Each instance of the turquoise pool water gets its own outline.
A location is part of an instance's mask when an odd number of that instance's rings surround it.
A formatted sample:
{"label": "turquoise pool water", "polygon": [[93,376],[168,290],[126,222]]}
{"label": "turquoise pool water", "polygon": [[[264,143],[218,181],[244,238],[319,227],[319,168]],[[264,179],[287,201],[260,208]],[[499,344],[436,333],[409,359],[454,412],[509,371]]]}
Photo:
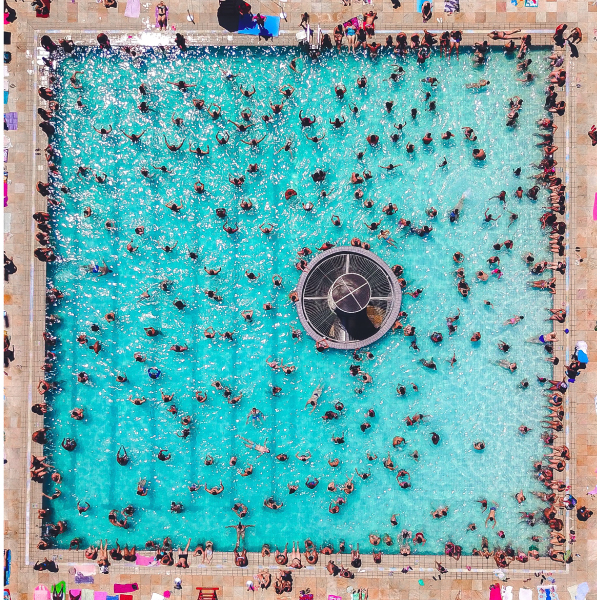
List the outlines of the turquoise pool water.
{"label": "turquoise pool water", "polygon": [[[317,543],[359,542],[367,550],[369,533],[397,535],[403,528],[424,533],[428,543],[417,551],[439,554],[449,539],[468,552],[487,534],[491,545],[498,541],[476,499],[499,502],[498,525],[513,546],[528,549],[531,535],[545,535],[544,527],[519,524],[518,513],[543,507],[528,491],[541,489],[532,477],[531,462],[544,454],[538,423],[545,411],[536,375],[551,376],[544,348],[523,341],[552,329],[546,320],[551,296],[526,286],[531,276],[521,257],[528,250],[539,260],[550,258],[538,221],[544,201],[516,200],[514,190],[532,186],[530,163],[542,158],[532,136],[543,113],[545,51],[531,51],[534,84],[516,82],[516,59],[492,52],[484,67],[474,68],[468,49],[457,60],[435,57],[422,66],[386,52],[375,60],[333,52],[313,63],[295,48],[193,48],[184,56],[175,51],[141,50],[137,59],[83,47],[60,63],[56,144],[61,154],[61,176],[52,181],[70,187],[60,208],[52,209],[53,241],[60,261],[48,267],[48,278],[66,297],[48,310],[62,321],[51,329],[60,339],[55,379],[62,389],[52,395],[50,458],[63,475],[62,496],[52,502],[53,520],[66,519],[70,528],[58,544],[79,536],[88,544],[106,538],[139,545],[168,535],[177,543],[212,540],[219,551],[234,548],[234,502],[248,505],[246,545],[251,551],[309,537]],[[335,350],[319,354],[306,334],[298,344],[290,332],[299,326],[295,307],[287,298],[299,278],[297,251],[306,246],[315,252],[324,242],[347,243],[357,235],[390,265],[402,264],[409,289],[423,288],[420,298],[403,297],[404,322],[416,326],[419,353],[400,332],[387,334],[361,362],[374,381],[357,394],[358,381],[348,374],[353,355]],[[458,295],[452,253],[461,251],[471,292],[467,300]],[[131,504],[136,508],[127,531],[111,526],[107,513]],[[296,88],[280,115],[267,125],[259,117],[271,113],[268,102],[280,102],[283,84]],[[396,467],[410,471],[412,488],[403,490],[381,461],[390,452]],[[503,276],[479,283],[474,274],[499,253]],[[525,100],[516,129],[505,127],[508,98],[517,95]],[[400,217],[435,228],[425,239],[396,229]],[[382,220],[399,247],[386,246],[362,224]],[[224,114],[217,120],[192,106],[192,97],[219,104]],[[297,116],[300,110],[318,121],[304,131],[326,138],[317,144],[305,139]],[[243,108],[252,110],[254,127],[241,134],[226,119],[240,122]],[[244,397],[234,406],[210,384],[218,380]],[[228,182],[228,175],[239,177],[252,162],[261,166],[239,189]],[[84,265],[104,260],[114,272],[104,277],[85,273]],[[269,356],[298,367],[290,376],[272,370],[265,362]],[[446,216],[465,191],[468,195],[458,224],[451,224]],[[239,222],[239,233],[227,235],[214,211],[226,207],[230,226]],[[188,485],[198,481],[211,487],[224,483],[222,495],[188,491]],[[272,454],[261,456],[243,445],[238,435],[269,446]],[[208,326],[235,332],[234,342],[203,336]],[[107,176],[106,184],[75,175],[80,164]],[[355,493],[327,492],[329,481],[341,485],[354,474]],[[350,184],[351,172],[371,169],[374,178],[359,186]],[[338,400],[345,406],[339,419],[329,423],[320,418]],[[314,414],[304,405],[320,381],[324,390]],[[491,363],[505,357],[519,363],[514,375]],[[408,428],[403,418],[418,413],[431,416],[426,423]],[[445,319],[461,309],[457,332],[449,337]],[[464,84],[485,78],[492,82],[484,91],[467,91]],[[183,414],[193,417],[188,439],[178,438]],[[376,204],[369,210],[353,197],[357,186]],[[388,77],[397,63],[406,70],[402,81],[394,84]],[[182,80],[197,86],[186,94],[165,82]],[[78,448],[69,454],[59,446],[64,437],[76,438]],[[473,126],[479,141],[469,143],[460,133],[463,126]],[[120,467],[114,457],[122,444],[132,460]],[[343,495],[347,501],[336,515],[328,512],[330,502]],[[315,184],[309,175],[320,167],[328,172],[324,184]],[[266,415],[264,422],[245,422],[253,406]],[[200,158],[187,151],[191,147],[210,145],[210,155]],[[494,252],[492,243],[513,239],[514,249]],[[479,163],[470,156],[473,147],[484,148],[488,159]],[[334,131],[328,119],[345,114],[348,123]],[[399,207],[395,216],[385,216],[380,209],[391,200]],[[269,496],[285,505],[276,512],[262,507]],[[434,356],[438,371],[425,370],[418,360]],[[139,478],[148,479],[148,496],[135,495]],[[84,407],[85,420],[75,422],[68,414],[75,407]],[[397,143],[392,142],[393,124],[407,121]],[[163,375],[155,382],[146,375],[149,366],[159,366]],[[218,147],[214,135],[227,129],[230,143]],[[448,517],[433,520],[430,511],[448,505]],[[146,133],[136,145],[118,131]],[[202,291],[211,288],[223,295],[223,302],[213,302]],[[341,102],[332,89],[339,81],[349,90]],[[268,134],[256,150],[240,142]],[[502,326],[513,314],[526,316],[517,327]],[[84,88],[76,91],[68,81],[75,70]],[[258,90],[250,100],[241,96],[238,85]],[[265,221],[276,225],[269,237],[257,229]],[[186,140],[178,153],[167,150],[162,135],[173,145]],[[171,200],[184,205],[177,215],[163,205]],[[171,501],[184,503],[184,513],[170,514]],[[435,76],[441,83],[435,90],[419,80]],[[502,189],[507,191],[507,210],[494,198]],[[507,357],[495,345],[500,339],[512,345]],[[405,448],[391,448],[396,434],[407,439]],[[239,311],[254,309],[253,323],[245,323]],[[315,490],[304,486],[308,475],[321,479]],[[80,517],[76,501],[89,502],[92,508]],[[233,84],[221,76],[220,68],[239,75]],[[444,342],[436,345],[428,338],[435,331],[443,332]],[[366,143],[368,132],[381,136],[376,148]],[[156,339],[144,335],[144,326],[163,331]],[[154,112],[142,114],[136,106],[145,99]],[[168,351],[172,344],[189,345],[185,354]],[[528,500],[519,506],[513,496],[523,488]],[[288,69],[291,58],[299,57],[299,75]],[[501,220],[483,224],[485,208]],[[156,459],[161,448],[173,455],[167,463]],[[113,132],[104,138],[93,130],[112,125]],[[419,140],[430,130],[435,141],[427,147]],[[250,199],[256,208],[245,213],[238,204]],[[163,403],[160,390],[175,394],[174,402]],[[90,375],[89,384],[76,383],[80,370]],[[294,454],[311,451],[313,457],[304,464]],[[177,249],[168,254],[158,247],[178,241]],[[127,401],[128,396],[148,398],[140,407]],[[209,393],[205,404],[194,399],[196,390]],[[368,87],[360,90],[354,82],[365,73]],[[534,429],[527,437],[517,434],[522,423]],[[237,475],[247,464],[254,467],[250,478]],[[282,289],[272,286],[272,274],[282,275]],[[257,282],[246,279],[244,270],[261,273]],[[156,285],[166,279],[174,282],[168,293]],[[410,389],[404,398],[395,393],[400,382]],[[436,220],[424,214],[429,205],[439,210]],[[449,128],[457,136],[444,142],[439,136]],[[354,472],[371,470],[371,477],[362,482]],[[330,215],[339,214],[344,225],[334,228]],[[472,443],[485,440],[485,452],[475,452]],[[345,445],[333,444],[331,438],[344,432]],[[278,149],[293,138],[292,155]],[[206,186],[204,195],[192,189],[198,179]],[[76,337],[85,331],[90,343],[80,346]],[[135,351],[147,355],[147,363],[134,362]],[[97,355],[88,348],[98,339],[103,347]],[[289,187],[299,193],[288,202],[283,195]],[[131,239],[139,251],[130,255],[125,246]],[[392,162],[401,166],[390,172],[378,167]],[[517,222],[509,226],[508,211],[519,213]],[[286,484],[295,482],[301,487],[291,496]],[[383,109],[386,100],[395,101],[391,115]],[[144,99],[137,90],[143,82],[150,92]],[[481,343],[469,341],[474,331],[481,331]],[[173,114],[185,120],[181,128],[171,122]],[[409,140],[417,147],[411,156],[404,149]],[[144,166],[155,176],[148,180],[139,173]],[[437,447],[431,443],[431,431],[442,437]],[[312,212],[303,211],[301,202],[314,202]],[[202,267],[223,269],[213,278]],[[180,312],[173,304],[178,298],[188,306]],[[526,391],[518,387],[524,377],[532,384]],[[285,463],[274,459],[279,452],[290,455]],[[145,235],[137,236],[133,228],[144,224]],[[161,173],[151,167],[165,165],[172,173]],[[367,420],[373,426],[364,433],[358,427]],[[337,469],[327,465],[335,456],[341,460]],[[435,111],[425,111],[431,99],[438,103]],[[117,373],[128,375],[125,384],[116,382]],[[280,386],[283,392],[273,397],[270,386]],[[391,513],[397,513],[398,527],[390,525]],[[103,319],[115,310],[116,323]],[[380,457],[370,464],[366,451]],[[166,411],[174,403],[179,415]],[[376,418],[363,416],[372,407]],[[209,453],[215,464],[203,464]],[[455,352],[457,364],[446,362]]]}

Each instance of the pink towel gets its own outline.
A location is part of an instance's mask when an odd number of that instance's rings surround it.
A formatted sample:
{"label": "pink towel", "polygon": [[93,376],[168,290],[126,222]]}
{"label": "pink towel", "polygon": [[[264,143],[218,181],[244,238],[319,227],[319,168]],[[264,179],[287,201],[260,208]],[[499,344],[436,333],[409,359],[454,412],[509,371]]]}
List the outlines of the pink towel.
{"label": "pink towel", "polygon": [[155,558],[154,557],[150,557],[138,555],[136,557],[136,562],[135,560],[136,565],[144,566],[148,566],[155,562]]}
{"label": "pink towel", "polygon": [[114,587],[114,593],[126,593],[136,591],[140,588],[139,587],[137,583],[129,584],[116,584],[115,582]]}
{"label": "pink towel", "polygon": [[500,585],[499,583],[495,583],[490,589],[490,600],[502,600],[501,590]]}
{"label": "pink towel", "polygon": [[41,584],[36,587],[33,594],[33,600],[49,600],[50,596],[50,591],[45,585]]}
{"label": "pink towel", "polygon": [[94,600],[106,600],[107,596],[107,592],[99,591],[95,591],[94,594]]}

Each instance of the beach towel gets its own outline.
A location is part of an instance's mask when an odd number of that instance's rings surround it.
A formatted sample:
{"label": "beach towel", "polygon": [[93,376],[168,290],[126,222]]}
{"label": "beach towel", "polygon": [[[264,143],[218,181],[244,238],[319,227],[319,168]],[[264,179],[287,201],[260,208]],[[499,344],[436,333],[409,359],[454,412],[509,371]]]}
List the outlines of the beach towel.
{"label": "beach towel", "polygon": [[[422,9],[423,5],[427,0],[417,0],[417,8],[418,12],[422,12]],[[429,0],[431,3],[431,7],[433,12],[433,1],[431,0]]]}
{"label": "beach towel", "polygon": [[139,587],[137,583],[127,584],[116,584],[115,582],[114,587],[114,593],[122,594],[131,592],[136,591],[140,588]]}
{"label": "beach towel", "polygon": [[41,1],[43,5],[42,7],[36,7],[36,17],[39,18],[48,18],[50,13],[50,0],[41,0]]}
{"label": "beach towel", "polygon": [[538,600],[559,600],[559,598],[556,590],[556,586],[538,586]]}
{"label": "beach towel", "polygon": [[260,27],[252,17],[251,15],[247,14],[240,17],[238,24],[237,34],[253,35],[270,38],[271,37],[276,37],[279,35],[280,25],[280,16],[266,16],[264,26]]}
{"label": "beach towel", "polygon": [[139,18],[140,14],[140,0],[127,0],[126,8],[124,14],[125,17],[134,18]]}
{"label": "beach towel", "polygon": [[490,593],[489,600],[502,600],[500,584],[498,583],[494,583],[490,588]]}
{"label": "beach towel", "polygon": [[156,593],[152,593],[151,600],[164,600],[164,596],[160,594]]}
{"label": "beach towel", "polygon": [[344,29],[351,27],[357,32],[360,28],[360,24],[357,17],[353,17],[353,18],[349,20],[344,23],[343,24]]}
{"label": "beach towel", "polygon": [[[4,569],[4,587],[9,585],[11,570],[11,549],[5,549],[4,554],[4,560],[5,564]],[[4,162],[7,162],[7,150],[5,150],[5,157],[6,157]]]}
{"label": "beach towel", "polygon": [[95,575],[97,572],[97,567],[95,563],[84,563],[80,564],[76,564],[71,568],[75,569],[73,571],[69,570],[70,573],[76,573],[78,572],[83,575]]}
{"label": "beach towel", "polygon": [[575,349],[577,353],[577,360],[582,363],[588,363],[588,358],[587,354],[588,350],[587,343],[584,341],[578,341],[575,346]]}
{"label": "beach towel", "polygon": [[119,596],[115,595],[107,595],[107,596],[106,600],[119,600]]}
{"label": "beach towel", "polygon": [[444,5],[444,12],[450,14],[456,13],[460,12],[460,5],[459,0],[445,0]]}
{"label": "beach towel", "polygon": [[141,566],[149,566],[157,563],[156,559],[154,557],[142,556],[138,554],[137,556],[136,554],[136,559],[135,564]]}
{"label": "beach towel", "polygon": [[120,594],[120,600],[133,600],[133,596],[129,594]]}
{"label": "beach towel", "polygon": [[9,130],[16,130],[18,126],[18,113],[16,112],[9,112],[4,115],[5,122],[7,126],[6,128]]}
{"label": "beach towel", "polygon": [[519,600],[533,600],[533,591],[528,588],[521,588],[519,591]]}
{"label": "beach towel", "polygon": [[576,585],[567,588],[573,600],[585,600],[586,596],[589,591],[589,586],[587,582],[583,582],[583,583]]}
{"label": "beach towel", "polygon": [[66,589],[66,585],[64,581],[60,581],[59,583],[51,586],[52,600],[63,600],[65,595]]}
{"label": "beach towel", "polygon": [[50,600],[50,591],[45,585],[41,584],[35,588],[33,595],[33,600]]}
{"label": "beach towel", "polygon": [[82,590],[81,599],[79,600],[94,600],[94,590],[88,589],[84,589]]}
{"label": "beach towel", "polygon": [[79,572],[76,572],[75,577],[75,583],[78,584],[93,584],[94,582],[94,576],[90,575],[85,575]]}
{"label": "beach towel", "polygon": [[[155,23],[157,28],[161,28],[160,27],[158,20],[159,15],[158,4],[155,10]],[[168,23],[169,10],[168,7],[165,6],[166,10],[166,14],[165,15],[167,23]]]}
{"label": "beach towel", "polygon": [[513,600],[513,597],[512,586],[502,586],[501,589],[501,594],[502,600]]}
{"label": "beach towel", "polygon": [[95,591],[94,594],[94,600],[106,600],[107,598],[107,592],[99,591]]}

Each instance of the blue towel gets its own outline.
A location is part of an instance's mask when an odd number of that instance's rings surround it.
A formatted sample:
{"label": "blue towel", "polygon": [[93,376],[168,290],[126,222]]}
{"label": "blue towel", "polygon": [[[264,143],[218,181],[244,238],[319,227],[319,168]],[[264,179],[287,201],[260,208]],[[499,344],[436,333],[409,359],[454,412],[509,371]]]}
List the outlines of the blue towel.
{"label": "blue towel", "polygon": [[243,15],[239,21],[237,33],[241,34],[254,35],[258,36],[259,34],[264,37],[275,37],[279,35],[280,21],[280,17],[272,16],[265,16],[265,23],[264,27],[260,28],[250,15]]}
{"label": "blue towel", "polygon": [[9,95],[9,91],[4,90],[4,104],[7,104],[8,102]]}
{"label": "blue towel", "polygon": [[9,585],[11,572],[11,549],[6,549],[4,553],[5,558],[4,579],[4,585],[7,586]]}

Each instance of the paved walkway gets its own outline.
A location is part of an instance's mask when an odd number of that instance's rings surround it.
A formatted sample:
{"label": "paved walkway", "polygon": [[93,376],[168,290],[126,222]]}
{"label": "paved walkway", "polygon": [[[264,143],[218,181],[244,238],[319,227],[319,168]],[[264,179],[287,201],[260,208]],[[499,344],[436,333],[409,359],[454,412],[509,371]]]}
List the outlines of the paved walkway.
{"label": "paved walkway", "polygon": [[[95,1],[54,0],[49,20],[36,19],[29,2],[7,1],[17,12],[17,22],[4,28],[12,34],[12,61],[8,68],[9,100],[4,110],[18,112],[19,129],[5,133],[9,152],[7,164],[9,205],[5,212],[5,250],[20,268],[5,287],[5,307],[10,319],[9,331],[16,349],[16,359],[5,372],[5,533],[5,545],[13,552],[12,573],[9,588],[14,599],[30,598],[35,585],[65,580],[69,587],[83,588],[62,568],[58,576],[34,572],[30,563],[38,551],[27,554],[27,542],[37,524],[36,514],[27,516],[28,501],[35,514],[36,500],[29,497],[27,454],[32,429],[29,410],[31,383],[36,383],[41,362],[45,280],[42,265],[32,259],[33,242],[31,213],[43,208],[42,199],[32,191],[38,175],[35,149],[45,145],[33,114],[38,97],[34,92],[34,37],[38,31],[70,32],[76,41],[93,41],[98,31],[118,31],[162,37],[153,28],[155,3],[142,4],[141,17],[135,20],[124,17],[125,2],[120,1],[117,11]],[[566,22],[582,28],[584,40],[579,46],[580,59],[570,61],[568,90],[569,112],[559,123],[563,149],[560,167],[565,169],[564,152],[569,150],[569,248],[570,272],[557,303],[564,302],[570,307],[569,336],[562,335],[558,355],[571,353],[576,340],[588,341],[590,366],[569,392],[569,445],[574,456],[568,476],[573,495],[596,513],[596,498],[585,494],[596,487],[596,415],[594,400],[596,393],[596,224],[591,220],[596,183],[596,153],[586,134],[596,119],[596,83],[597,55],[595,2],[571,0],[540,0],[537,8],[524,8],[522,0],[514,7],[510,2],[491,0],[462,0],[460,14],[444,15],[442,0],[434,0],[434,14],[429,24],[431,30],[461,28],[467,40],[480,39],[491,29],[521,29],[554,30],[557,23]],[[347,586],[369,588],[369,599],[454,600],[460,590],[462,600],[488,599],[492,562],[472,557],[463,559],[440,581],[432,579],[435,572],[419,570],[432,568],[433,558],[413,556],[402,564],[397,556],[378,570],[371,564],[364,576],[350,581],[329,577],[322,566],[294,574],[294,593],[282,598],[297,597],[297,591],[309,587],[317,600],[334,593],[348,599]],[[261,568],[261,559],[251,555],[249,569],[242,571],[232,566],[231,555],[217,555],[214,562],[224,567],[206,572],[192,560],[192,569],[183,573],[174,568],[150,569],[113,564],[110,576],[97,575],[94,589],[112,591],[113,582],[139,582],[142,598],[147,600],[151,591],[173,590],[173,578],[182,576],[184,590],[173,592],[173,597],[195,598],[195,586],[220,587],[220,598],[253,598],[244,585]],[[372,8],[378,11],[377,31],[422,31],[423,24],[415,2],[404,2],[395,10],[389,0],[376,0],[368,6],[356,2],[345,8],[341,1],[291,0],[282,4],[287,15],[278,43],[293,43],[303,11],[310,12],[312,24],[331,30],[338,23]],[[218,27],[215,0],[170,0],[169,25],[205,43],[258,43],[257,39],[228,34]],[[590,586],[589,600],[596,600],[596,515],[585,524],[575,522],[577,541],[572,547],[575,559],[566,572],[556,575],[561,599],[569,598],[566,587],[586,580]],[[540,584],[533,574],[510,571],[513,588]],[[253,2],[253,10],[269,15],[279,13],[276,1]],[[563,569],[563,565],[546,561],[526,565],[526,569]],[[55,551],[59,562],[81,561],[82,554]],[[406,576],[389,570],[397,565],[411,564],[415,570]],[[550,34],[534,34],[534,44],[551,43]],[[171,43],[175,31],[162,35],[163,43]],[[255,592],[266,598],[275,598],[273,587],[267,592]],[[188,9],[195,23],[187,20]]]}

